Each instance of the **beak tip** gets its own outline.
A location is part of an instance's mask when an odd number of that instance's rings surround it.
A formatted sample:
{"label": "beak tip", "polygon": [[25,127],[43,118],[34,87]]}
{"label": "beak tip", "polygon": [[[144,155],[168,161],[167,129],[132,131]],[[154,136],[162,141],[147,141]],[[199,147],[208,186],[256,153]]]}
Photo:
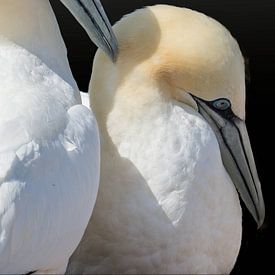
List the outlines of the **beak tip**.
{"label": "beak tip", "polygon": [[264,225],[265,219],[265,206],[264,201],[261,196],[261,199],[259,203],[256,216],[254,215],[253,215],[257,224],[257,228],[258,230],[262,228],[261,227]]}
{"label": "beak tip", "polygon": [[119,48],[115,47],[110,54],[111,59],[114,64],[117,60],[118,54],[118,49]]}
{"label": "beak tip", "polygon": [[265,213],[263,210],[263,212],[260,216],[257,222],[257,228],[258,230],[261,229],[262,225],[263,226],[265,219]]}
{"label": "beak tip", "polygon": [[64,0],[60,0],[69,10],[83,27],[91,40],[92,41],[107,54],[110,59],[114,62],[116,61],[118,53],[118,44],[117,40],[107,16],[99,0],[84,0],[78,1]]}
{"label": "beak tip", "polygon": [[[97,45],[101,50],[103,50],[112,61],[114,63],[116,62],[118,55],[119,52],[118,47],[118,43],[116,37],[112,36],[110,37],[112,38],[101,37],[103,38],[102,41],[96,41],[98,42]],[[92,35],[90,35],[91,40],[92,39]]]}

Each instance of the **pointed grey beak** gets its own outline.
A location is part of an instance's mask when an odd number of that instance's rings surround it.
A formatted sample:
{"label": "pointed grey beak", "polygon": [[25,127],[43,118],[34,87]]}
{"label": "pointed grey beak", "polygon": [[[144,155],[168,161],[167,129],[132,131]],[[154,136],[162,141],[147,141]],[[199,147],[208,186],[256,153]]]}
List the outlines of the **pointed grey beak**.
{"label": "pointed grey beak", "polygon": [[218,140],[221,152],[223,163],[242,199],[260,228],[263,223],[265,215],[265,207],[261,187],[256,168],[248,134],[246,128],[245,122],[238,118],[232,111],[230,102],[226,99],[220,99],[212,101],[206,101],[200,98],[191,95],[196,102],[200,113],[210,125],[214,131]]}
{"label": "pointed grey beak", "polygon": [[117,41],[112,29],[111,25],[109,21],[99,0],[60,0],[69,10],[83,27],[86,31],[92,41],[100,48],[115,62],[117,57],[118,51]]}

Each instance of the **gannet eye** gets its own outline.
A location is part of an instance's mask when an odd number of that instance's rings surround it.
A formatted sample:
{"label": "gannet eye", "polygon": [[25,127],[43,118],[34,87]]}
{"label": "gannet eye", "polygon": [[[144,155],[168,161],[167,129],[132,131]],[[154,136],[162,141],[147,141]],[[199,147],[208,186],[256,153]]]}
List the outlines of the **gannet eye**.
{"label": "gannet eye", "polygon": [[214,101],[213,104],[214,108],[215,108],[222,111],[226,110],[231,107],[231,104],[229,100],[227,99],[218,99]]}

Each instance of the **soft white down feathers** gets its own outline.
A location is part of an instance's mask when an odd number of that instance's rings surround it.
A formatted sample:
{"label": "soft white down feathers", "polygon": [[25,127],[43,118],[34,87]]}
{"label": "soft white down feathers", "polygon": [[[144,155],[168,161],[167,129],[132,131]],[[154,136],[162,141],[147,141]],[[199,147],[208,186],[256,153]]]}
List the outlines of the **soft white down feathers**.
{"label": "soft white down feathers", "polygon": [[[22,274],[34,271],[38,273],[52,273],[56,274],[65,272],[68,260],[83,235],[94,205],[97,193],[99,176],[99,141],[97,124],[93,115],[89,109],[80,104],[80,95],[72,76],[67,60],[62,60],[66,55],[66,50],[60,36],[59,29],[48,1],[27,0],[23,1],[1,1],[0,8],[11,11],[10,20],[14,20],[14,13],[19,12],[22,16],[10,37],[6,31],[0,38],[0,143],[0,273]],[[17,26],[19,35],[24,36],[24,25],[33,13],[33,24],[36,28],[25,30],[27,35],[33,35],[34,39],[25,37],[23,48],[15,31]],[[8,15],[3,22],[9,24]],[[45,45],[40,37],[47,38]]]}
{"label": "soft white down feathers", "polygon": [[198,112],[189,92],[208,100],[219,97],[226,97],[231,91],[233,104],[238,115],[244,115],[244,70],[242,56],[236,42],[224,27],[209,17],[191,10],[162,5],[140,9],[125,17],[114,26],[119,45],[119,54],[115,64],[111,63],[100,50],[96,54],[90,88],[91,104],[96,115],[101,135],[101,176],[97,202],[87,229],[81,242],[71,258],[68,268],[69,273],[100,274],[118,273],[131,274],[222,274],[231,272],[238,254],[241,242],[242,226],[242,215],[238,195],[233,183],[223,165],[218,142],[212,128]]}

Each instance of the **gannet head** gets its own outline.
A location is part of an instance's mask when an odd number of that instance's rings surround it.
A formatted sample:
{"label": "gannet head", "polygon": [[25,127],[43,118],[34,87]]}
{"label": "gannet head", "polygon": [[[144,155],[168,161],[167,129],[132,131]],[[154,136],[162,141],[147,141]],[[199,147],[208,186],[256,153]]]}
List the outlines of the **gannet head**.
{"label": "gannet head", "polygon": [[[245,124],[245,77],[244,60],[237,42],[226,28],[216,21],[200,13],[187,9],[164,5],[158,5],[139,10],[125,17],[113,27],[119,43],[119,53],[116,64],[112,64],[98,52],[94,64],[94,71],[91,84],[95,111],[99,113],[99,117],[109,106],[114,105],[118,97],[122,98],[124,103],[118,105],[134,103],[131,105],[132,111],[143,101],[152,104],[157,104],[155,99],[149,100],[151,94],[156,91],[168,98],[187,104],[198,111],[210,125],[214,131],[218,140],[224,165],[244,202],[260,227],[263,223],[265,210],[261,189]],[[113,104],[107,104],[110,99],[112,96]]]}
{"label": "gannet head", "polygon": [[117,52],[118,51],[116,38],[113,33],[112,28],[101,4],[99,0],[60,0],[69,10],[83,27],[86,31],[92,41],[100,48],[114,61],[116,60]]}

